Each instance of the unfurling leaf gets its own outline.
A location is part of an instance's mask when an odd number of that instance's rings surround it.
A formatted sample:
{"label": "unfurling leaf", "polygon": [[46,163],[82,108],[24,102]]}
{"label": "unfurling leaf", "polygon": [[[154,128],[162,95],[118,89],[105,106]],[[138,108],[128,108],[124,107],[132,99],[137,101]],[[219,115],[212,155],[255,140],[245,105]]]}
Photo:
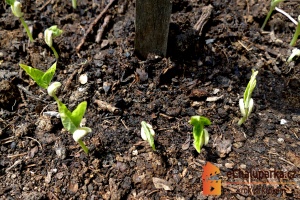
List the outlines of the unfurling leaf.
{"label": "unfurling leaf", "polygon": [[56,62],[45,72],[44,72],[40,70],[23,64],[19,64],[22,69],[35,81],[38,85],[44,89],[47,89],[55,73],[56,69]]}
{"label": "unfurling leaf", "polygon": [[154,151],[155,149],[156,151],[154,141],[154,137],[152,137],[156,134],[155,133],[152,126],[146,122],[144,121],[142,121],[141,124],[142,125],[141,130],[141,136],[143,140],[147,140]]}
{"label": "unfurling leaf", "polygon": [[200,116],[192,116],[190,120],[190,124],[193,125],[193,132],[194,142],[194,146],[198,153],[200,153],[203,145],[207,145],[209,140],[209,134],[207,130],[203,128],[205,127],[204,126],[212,124],[208,118]]}

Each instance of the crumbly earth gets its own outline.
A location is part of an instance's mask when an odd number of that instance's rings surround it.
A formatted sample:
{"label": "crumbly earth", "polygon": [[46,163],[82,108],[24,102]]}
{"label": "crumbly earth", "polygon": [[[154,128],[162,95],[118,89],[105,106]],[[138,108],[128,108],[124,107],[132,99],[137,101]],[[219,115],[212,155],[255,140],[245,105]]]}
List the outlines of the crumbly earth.
{"label": "crumbly earth", "polygon": [[[295,199],[300,198],[300,78],[300,60],[286,63],[293,48],[288,45],[297,26],[275,10],[264,31],[259,30],[269,9],[270,1],[262,0],[202,0],[174,0],[171,19],[167,59],[150,54],[146,61],[139,59],[134,52],[134,38],[135,0],[117,0],[107,11],[87,37],[80,51],[76,52],[76,47],[92,22],[107,5],[109,1],[79,1],[77,10],[72,9],[70,1],[23,1],[24,17],[33,31],[34,43],[29,43],[20,21],[14,16],[4,1],[0,1],[0,136],[0,199],[177,199]],[[55,61],[52,51],[43,40],[43,30],[55,24],[64,31],[62,36],[55,38],[54,43],[60,55],[54,80],[63,83],[57,96],[72,110],[85,99],[88,103],[84,124],[94,130],[83,140],[90,149],[90,154],[86,155],[63,128],[59,118],[42,114],[51,111],[58,111],[54,101],[21,70],[18,64],[22,63],[46,71]],[[242,126],[236,125],[241,116],[238,103],[251,75],[252,68],[258,70],[257,84],[253,96],[255,107],[248,121]],[[206,128],[210,134],[210,142],[198,154],[193,146],[192,127],[188,121],[193,114],[208,117],[213,123]],[[221,179],[221,196],[204,196],[202,177],[204,166],[208,161],[220,169],[217,179]],[[154,125],[156,152],[140,136],[141,120]],[[300,10],[298,1],[287,1],[278,5],[296,20]],[[213,6],[210,18],[201,30],[197,32],[192,28],[202,16],[204,6]],[[107,14],[112,16],[100,42],[94,42],[97,32]],[[89,81],[82,85],[79,80],[80,75],[87,75]],[[291,176],[273,175],[275,170]],[[270,175],[255,176],[259,172]],[[230,175],[235,169],[236,177]],[[300,46],[300,40],[295,47]]]}

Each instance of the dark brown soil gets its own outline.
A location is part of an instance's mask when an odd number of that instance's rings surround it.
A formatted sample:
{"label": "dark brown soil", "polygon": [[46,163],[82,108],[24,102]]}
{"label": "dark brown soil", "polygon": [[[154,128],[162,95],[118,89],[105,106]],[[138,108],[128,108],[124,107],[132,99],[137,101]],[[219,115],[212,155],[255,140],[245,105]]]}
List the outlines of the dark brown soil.
{"label": "dark brown soil", "polygon": [[[180,200],[189,199],[300,199],[300,130],[300,60],[286,63],[292,49],[289,44],[296,26],[275,10],[263,33],[260,28],[268,11],[270,2],[265,0],[238,0],[234,1],[210,0],[174,0],[171,19],[167,59],[150,54],[147,60],[141,60],[134,54],[134,18],[135,2],[130,0],[117,0],[95,27],[77,54],[75,49],[91,23],[107,5],[108,1],[79,1],[78,10],[72,10],[71,1],[22,1],[25,19],[33,30],[34,43],[28,43],[28,38],[19,20],[13,16],[9,7],[1,0],[0,5],[0,146],[0,193],[1,199],[172,199]],[[54,101],[21,70],[18,64],[22,63],[46,71],[55,61],[52,51],[43,40],[43,30],[55,24],[64,31],[62,36],[54,39],[55,46],[60,56],[54,81],[60,81],[63,86],[57,95],[72,110],[83,100],[87,101],[86,125],[94,130],[83,140],[90,149],[90,154],[86,155],[68,132],[63,129],[60,119],[42,115],[48,111],[58,111]],[[202,168],[208,160],[221,169],[222,196],[204,196],[202,192]],[[212,137],[199,155],[193,147],[192,128],[188,121],[192,115],[201,115],[209,118],[213,123],[207,129]],[[248,121],[240,127],[236,124],[241,116],[238,105],[250,77],[252,68],[258,70],[257,84],[253,96],[255,107]],[[251,170],[295,172],[295,177],[289,178],[270,177],[257,180],[247,178],[231,179],[226,173],[238,169],[244,172]],[[155,132],[156,153],[140,136],[140,124],[143,120],[153,125]],[[210,4],[214,7],[210,17],[200,34],[192,29],[202,14],[202,8]],[[298,1],[287,1],[279,5],[295,19],[299,16],[299,5]],[[111,19],[99,44],[95,42],[97,31],[106,15],[111,15]],[[118,108],[117,112],[99,108],[96,99]],[[87,74],[88,82],[81,85],[78,79],[81,74]],[[269,190],[257,193],[258,182]],[[157,186],[155,177],[166,181],[161,183],[165,188]],[[284,119],[286,123],[279,123]]]}

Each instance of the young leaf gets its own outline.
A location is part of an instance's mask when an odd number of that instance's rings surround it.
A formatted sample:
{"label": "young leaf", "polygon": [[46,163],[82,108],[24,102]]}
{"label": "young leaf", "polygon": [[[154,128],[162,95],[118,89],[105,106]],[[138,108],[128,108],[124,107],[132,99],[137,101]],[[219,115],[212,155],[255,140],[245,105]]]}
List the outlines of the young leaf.
{"label": "young leaf", "polygon": [[76,127],[79,127],[80,125],[80,123],[85,113],[87,105],[87,103],[88,102],[84,101],[80,103],[72,113],[72,120]]}
{"label": "young leaf", "polygon": [[62,123],[65,128],[72,134],[79,128],[80,124],[81,121],[83,117],[87,106],[87,102],[85,101],[79,104],[76,109],[72,112],[67,108],[65,104],[64,104],[59,100],[57,100],[58,107],[61,118]]}
{"label": "young leaf", "polygon": [[38,85],[44,89],[47,89],[53,77],[56,70],[56,62],[45,72],[44,72],[38,69],[33,68],[29,66],[23,64],[19,64],[22,69],[35,81]]}
{"label": "young leaf", "polygon": [[252,73],[250,80],[248,84],[244,93],[244,105],[245,109],[248,109],[249,108],[249,104],[251,97],[253,91],[256,85],[256,77],[258,73],[258,71],[253,70]]}
{"label": "young leaf", "polygon": [[12,6],[14,4],[15,0],[5,0],[6,3]]}
{"label": "young leaf", "polygon": [[202,152],[201,151],[201,147],[202,147],[204,142],[203,139],[203,127],[200,125],[194,125],[193,128],[194,145],[194,146],[198,153]]}
{"label": "young leaf", "polygon": [[57,25],[54,25],[49,28],[48,29],[52,31],[53,38],[60,36],[63,32],[62,30],[57,27]]}
{"label": "young leaf", "polygon": [[205,117],[201,116],[192,116],[190,120],[190,124],[194,126],[197,125],[201,124],[200,123],[207,126],[208,125],[212,124],[211,123],[209,119]]}
{"label": "young leaf", "polygon": [[76,126],[72,120],[72,114],[68,109],[65,104],[64,104],[59,100],[57,99],[56,101],[58,105],[58,108],[60,115],[62,123],[65,129],[67,130],[72,134],[76,131],[78,127]]}
{"label": "young leaf", "polygon": [[204,128],[205,125],[210,125],[211,123],[209,119],[205,117],[199,116],[192,116],[190,120],[190,124],[193,125],[193,132],[194,142],[194,146],[198,153],[202,152],[201,151],[202,146],[207,144],[209,139],[209,135],[207,131]]}
{"label": "young leaf", "polygon": [[49,86],[50,83],[55,73],[56,69],[56,63],[58,62],[55,62],[44,74],[41,79],[42,79],[43,82]]}
{"label": "young leaf", "polygon": [[[154,139],[153,135],[155,134],[152,128],[152,126],[144,121],[142,121],[141,124],[142,125],[141,132],[142,138],[147,140],[154,151],[156,150],[155,148]],[[146,139],[145,137],[146,135]]]}

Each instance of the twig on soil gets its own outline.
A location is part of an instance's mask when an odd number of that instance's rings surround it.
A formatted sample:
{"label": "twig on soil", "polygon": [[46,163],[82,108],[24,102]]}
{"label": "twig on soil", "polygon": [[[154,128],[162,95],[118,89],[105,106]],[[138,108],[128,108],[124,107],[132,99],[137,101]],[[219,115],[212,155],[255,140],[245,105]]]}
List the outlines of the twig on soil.
{"label": "twig on soil", "polygon": [[[26,93],[27,95],[36,100],[41,101],[44,103],[48,103],[48,102],[43,100],[39,98],[34,96],[32,93],[22,86],[23,85],[18,84],[17,87]],[[23,100],[25,104],[27,102]]]}
{"label": "twig on soil", "polygon": [[72,82],[72,81],[74,77],[77,73],[80,74],[85,66],[87,65],[85,64],[89,62],[86,60],[85,62],[78,64],[81,65],[82,65],[80,69],[78,70],[79,69],[75,69],[71,75],[67,80],[65,84],[65,86],[63,90],[64,91],[66,91],[69,87]]}
{"label": "twig on soil", "polygon": [[48,194],[48,198],[51,199],[59,200],[59,199],[54,193],[50,191]]}
{"label": "twig on soil", "polygon": [[24,95],[21,89],[19,87],[18,89],[20,93],[21,98],[24,103],[25,106],[29,105],[28,104],[25,99],[24,96]]}
{"label": "twig on soil", "polygon": [[[7,138],[6,138],[2,140],[0,140],[1,145],[2,144],[6,144],[14,141],[14,136],[12,136]],[[10,126],[10,124],[9,124],[3,129],[1,130],[3,130],[8,126]]]}
{"label": "twig on soil", "polygon": [[42,151],[43,149],[41,143],[37,140],[31,137],[26,136],[23,138],[27,138],[33,140],[38,143]]}
{"label": "twig on soil", "polygon": [[293,166],[297,167],[297,166],[289,161],[284,159],[285,158],[279,157],[280,160],[284,161]]}
{"label": "twig on soil", "polygon": [[123,124],[127,131],[128,130],[130,129],[126,126],[126,125],[124,121],[124,120],[121,119],[121,123]]}
{"label": "twig on soil", "polygon": [[202,8],[202,13],[199,20],[197,22],[194,26],[193,28],[197,31],[200,36],[201,36],[203,28],[210,18],[213,8],[214,7],[210,4],[211,5],[205,6]]}
{"label": "twig on soil", "polygon": [[253,48],[249,48],[243,44],[239,39],[238,42],[238,43],[248,51],[251,51],[252,49]]}
{"label": "twig on soil", "polygon": [[157,189],[155,190],[154,190],[147,194],[146,196],[149,196],[157,192],[159,192],[159,190]]}
{"label": "twig on soil", "polygon": [[65,86],[63,90],[64,91],[66,91],[69,87],[75,75],[77,74],[78,70],[79,69],[75,69],[68,79],[67,80],[65,84]]}
{"label": "twig on soil", "polygon": [[37,164],[30,164],[28,165],[24,166],[27,168],[38,166],[37,165]]}
{"label": "twig on soil", "polygon": [[299,139],[299,138],[295,132],[293,131],[292,131],[296,138]]}
{"label": "twig on soil", "polygon": [[99,100],[95,100],[94,103],[98,105],[99,109],[104,110],[106,110],[116,115],[121,113],[121,110],[118,108],[106,102]]}
{"label": "twig on soil", "polygon": [[111,18],[111,15],[107,15],[104,19],[104,22],[103,23],[97,32],[96,39],[95,38],[96,43],[99,43],[102,38],[104,31],[107,26],[108,25]]}
{"label": "twig on soil", "polygon": [[162,113],[159,113],[159,115],[168,119],[172,119],[174,118],[170,116]]}
{"label": "twig on soil", "polygon": [[82,38],[80,42],[76,48],[76,49],[77,54],[80,50],[86,39],[88,35],[93,29],[93,28],[98,22],[107,11],[114,2],[116,0],[110,0],[110,1],[103,10],[97,17],[90,25],[88,29]]}
{"label": "twig on soil", "polygon": [[40,9],[39,7],[39,11],[43,10],[52,0],[49,0],[46,2],[45,3]]}
{"label": "twig on soil", "polygon": [[11,166],[5,170],[6,173],[13,168],[20,164],[21,164],[22,160],[21,159],[16,161],[15,162],[15,163]]}
{"label": "twig on soil", "polygon": [[7,158],[13,158],[21,156],[27,155],[27,153],[20,153],[22,154],[9,155],[8,154]]}
{"label": "twig on soil", "polygon": [[269,152],[269,154],[276,155],[277,155],[280,160],[284,161],[289,164],[293,166],[298,167],[296,165],[289,161],[284,159],[285,158],[279,157],[279,154],[277,153]]}

